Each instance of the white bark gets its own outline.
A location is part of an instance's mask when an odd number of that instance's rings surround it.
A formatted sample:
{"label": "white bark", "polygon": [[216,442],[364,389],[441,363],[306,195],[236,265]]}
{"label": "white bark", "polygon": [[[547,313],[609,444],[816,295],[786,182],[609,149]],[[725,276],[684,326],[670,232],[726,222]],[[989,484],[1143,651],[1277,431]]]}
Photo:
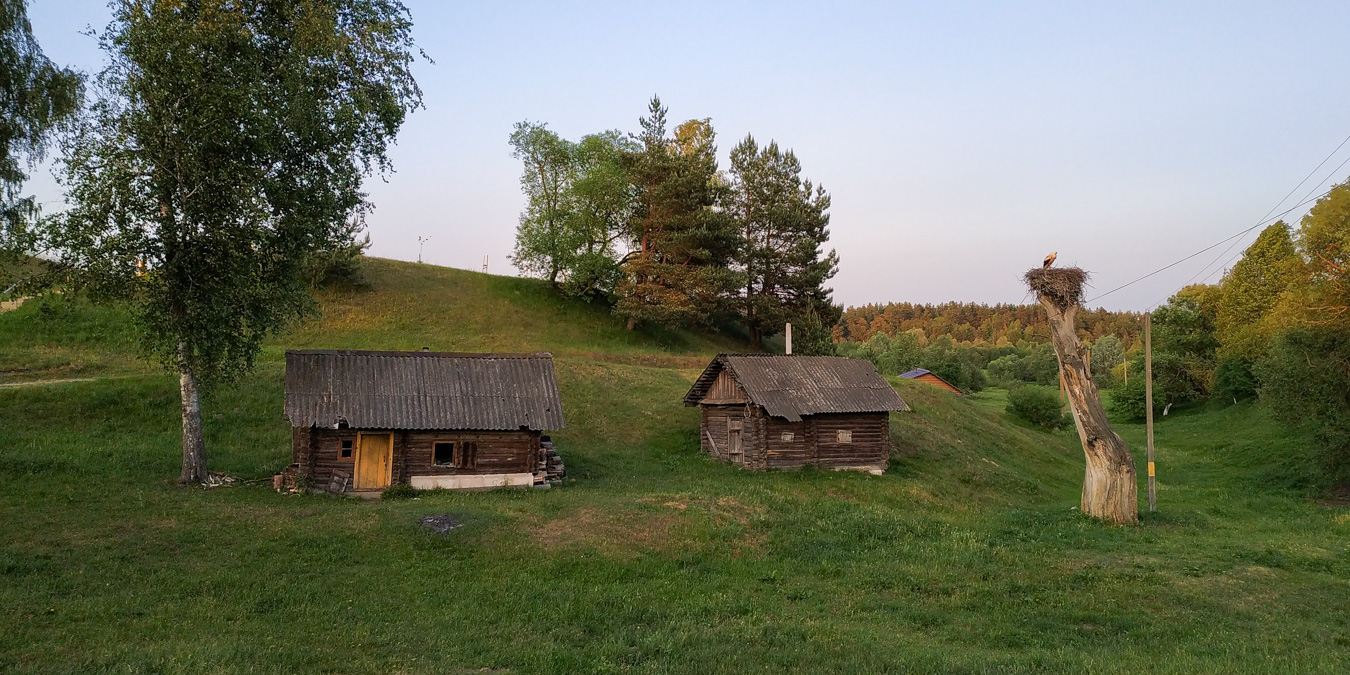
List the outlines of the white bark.
{"label": "white bark", "polygon": [[[192,484],[203,482],[206,478],[206,464],[199,392],[196,381],[184,358],[180,363],[180,390],[182,421],[182,468],[179,483]],[[180,352],[184,352],[186,347],[180,347]]]}

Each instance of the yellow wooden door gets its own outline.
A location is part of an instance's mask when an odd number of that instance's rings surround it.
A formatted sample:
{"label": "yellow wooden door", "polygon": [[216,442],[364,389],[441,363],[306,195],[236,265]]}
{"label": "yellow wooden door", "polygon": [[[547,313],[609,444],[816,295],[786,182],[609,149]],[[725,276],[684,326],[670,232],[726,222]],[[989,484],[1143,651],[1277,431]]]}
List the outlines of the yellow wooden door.
{"label": "yellow wooden door", "polygon": [[381,489],[389,486],[391,481],[392,455],[392,433],[360,433],[358,439],[358,448],[355,463],[354,489]]}

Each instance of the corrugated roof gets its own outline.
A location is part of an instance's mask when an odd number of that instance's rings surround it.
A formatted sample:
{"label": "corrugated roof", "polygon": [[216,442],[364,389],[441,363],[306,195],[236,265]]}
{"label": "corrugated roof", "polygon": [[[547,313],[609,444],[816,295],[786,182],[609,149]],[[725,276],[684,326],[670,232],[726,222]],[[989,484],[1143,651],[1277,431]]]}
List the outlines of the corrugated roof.
{"label": "corrugated roof", "polygon": [[927,375],[931,375],[957,392],[964,394],[965,392],[958,387],[943,378],[939,375],[929,370],[921,368],[917,368],[902,374],[899,377],[910,379],[918,378]]}
{"label": "corrugated roof", "polygon": [[322,350],[290,350],[286,351],[285,414],[294,427],[337,427],[343,420],[351,428],[394,429],[550,430],[563,428],[564,422],[551,353],[495,354]]}
{"label": "corrugated roof", "polygon": [[839,357],[771,355],[737,355],[721,354],[705,369],[683,400],[688,407],[698,405],[723,369],[729,370],[753,401],[764,407],[768,414],[798,422],[803,415],[829,413],[907,411],[909,407],[869,361]]}

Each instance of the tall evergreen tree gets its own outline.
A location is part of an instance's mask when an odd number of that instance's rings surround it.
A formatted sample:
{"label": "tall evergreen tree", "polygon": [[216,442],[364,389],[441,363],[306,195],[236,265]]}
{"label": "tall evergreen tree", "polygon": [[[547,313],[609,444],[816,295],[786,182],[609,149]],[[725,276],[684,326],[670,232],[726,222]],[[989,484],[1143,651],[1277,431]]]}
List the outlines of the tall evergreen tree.
{"label": "tall evergreen tree", "polygon": [[742,240],[736,264],[744,279],[738,315],[748,328],[752,348],[759,349],[764,336],[776,333],[787,320],[801,319],[810,312],[822,317],[824,312],[838,320],[830,298],[831,290],[823,285],[837,273],[838,257],[832,249],[827,255],[821,251],[828,238],[830,196],[821,188],[802,178],[800,162],[792,151],[782,151],[774,141],[761,149],[753,137],[749,135],[731,151],[731,178],[727,207]]}
{"label": "tall evergreen tree", "polygon": [[82,95],[82,78],[74,71],[57,67],[43,53],[33,34],[26,12],[26,0],[0,0],[0,254],[31,254],[32,232],[28,226],[36,215],[36,205],[32,198],[21,196],[22,183],[27,179],[25,164],[41,158],[51,131],[78,110]]}
{"label": "tall evergreen tree", "polygon": [[1263,230],[1221,281],[1215,323],[1220,359],[1236,358],[1255,359],[1263,354],[1276,329],[1268,319],[1280,298],[1295,278],[1295,266],[1299,261],[1287,225],[1281,221]]}
{"label": "tall evergreen tree", "polygon": [[678,137],[672,137],[667,128],[667,110],[655,96],[649,104],[649,115],[639,120],[643,131],[634,137],[638,147],[624,156],[634,198],[626,229],[632,251],[622,260],[623,279],[619,285],[616,311],[627,319],[630,330],[641,320],[666,325],[706,323],[719,311],[738,279],[730,269],[737,243],[732,221],[716,208],[723,188],[719,180],[712,127],[705,119],[682,125]]}
{"label": "tall evergreen tree", "polygon": [[361,183],[367,172],[389,168],[386,151],[409,111],[420,105],[421,93],[410,72],[414,48],[408,11],[398,0],[280,0],[269,2],[127,0],[115,4],[113,20],[99,41],[110,63],[99,76],[102,96],[82,124],[63,158],[69,209],[44,228],[73,284],[97,299],[127,301],[137,310],[144,347],[179,375],[183,434],[182,482],[201,482],[206,472],[199,388],[232,379],[250,369],[265,337],[314,309],[305,268],[313,253],[347,236],[349,219],[367,206]]}

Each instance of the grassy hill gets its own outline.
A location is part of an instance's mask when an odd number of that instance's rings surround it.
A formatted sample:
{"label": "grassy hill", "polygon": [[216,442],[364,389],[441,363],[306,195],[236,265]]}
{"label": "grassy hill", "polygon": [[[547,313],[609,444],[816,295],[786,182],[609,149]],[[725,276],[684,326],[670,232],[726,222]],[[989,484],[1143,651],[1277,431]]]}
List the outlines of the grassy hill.
{"label": "grassy hill", "polygon": [[[281,416],[282,350],[292,347],[524,351],[554,351],[569,427],[554,435],[575,482],[555,490],[425,494],[416,500],[373,502],[275,494],[262,482],[208,490],[176,488],[178,425],[175,380],[136,361],[126,314],[56,299],[0,315],[0,370],[9,383],[79,378],[89,381],[0,387],[0,621],[0,670],[19,672],[598,672],[631,673],[936,671],[941,672],[1339,672],[1350,653],[1350,511],[1311,502],[1302,491],[1309,461],[1303,445],[1249,405],[1174,414],[1158,426],[1161,510],[1135,528],[1107,528],[1076,513],[1083,461],[1074,436],[1032,430],[1006,417],[994,394],[962,398],[908,380],[895,383],[915,412],[892,415],[896,455],[884,477],[819,472],[751,473],[700,456],[696,412],[679,405],[684,392],[713,352],[744,348],[730,339],[680,332],[627,332],[604,307],[559,299],[537,282],[372,259],[370,291],[323,294],[324,316],[271,343],[257,374],[205,402],[210,465],[247,480],[264,479],[289,461],[288,426]],[[448,512],[466,524],[443,537],[417,527],[420,516]],[[1139,426],[1120,427],[1133,449],[1142,449]]]}

